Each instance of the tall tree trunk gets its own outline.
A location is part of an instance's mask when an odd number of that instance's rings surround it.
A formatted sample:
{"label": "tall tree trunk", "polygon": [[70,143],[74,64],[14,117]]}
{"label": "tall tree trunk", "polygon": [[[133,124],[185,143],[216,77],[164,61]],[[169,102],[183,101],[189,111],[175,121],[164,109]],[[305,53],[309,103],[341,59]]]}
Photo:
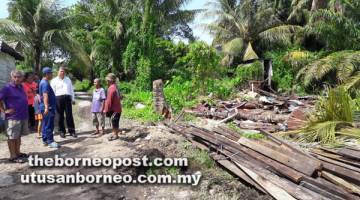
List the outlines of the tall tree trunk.
{"label": "tall tree trunk", "polygon": [[313,0],[312,2],[311,11],[315,11],[315,10],[327,8],[328,4],[328,0]]}
{"label": "tall tree trunk", "polygon": [[94,68],[95,64],[93,63],[95,63],[91,58],[91,63],[89,76],[89,80],[92,81],[95,79],[95,75]]}
{"label": "tall tree trunk", "polygon": [[41,71],[41,58],[42,50],[40,46],[34,46],[34,51],[35,51],[34,55],[35,69],[35,73],[39,74]]}

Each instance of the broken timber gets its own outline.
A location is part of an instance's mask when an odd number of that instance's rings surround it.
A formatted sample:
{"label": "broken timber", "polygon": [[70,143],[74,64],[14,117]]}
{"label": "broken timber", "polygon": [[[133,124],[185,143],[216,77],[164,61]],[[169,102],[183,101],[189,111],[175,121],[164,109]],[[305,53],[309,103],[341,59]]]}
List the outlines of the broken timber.
{"label": "broken timber", "polygon": [[[209,152],[210,156],[220,165],[227,169],[244,181],[261,191],[269,194],[276,199],[337,199],[341,200],[350,199],[359,199],[359,195],[360,175],[358,166],[354,165],[349,165],[351,160],[349,154],[355,155],[357,150],[352,149],[340,152],[331,150],[327,153],[339,153],[333,158],[340,158],[336,160],[312,153],[308,154],[295,145],[274,136],[267,132],[261,131],[269,139],[265,140],[255,140],[242,137],[236,132],[225,127],[219,126],[212,131],[189,124],[168,124],[168,126],[176,132],[183,135],[196,146]],[[348,160],[350,162],[345,164],[340,160]]]}

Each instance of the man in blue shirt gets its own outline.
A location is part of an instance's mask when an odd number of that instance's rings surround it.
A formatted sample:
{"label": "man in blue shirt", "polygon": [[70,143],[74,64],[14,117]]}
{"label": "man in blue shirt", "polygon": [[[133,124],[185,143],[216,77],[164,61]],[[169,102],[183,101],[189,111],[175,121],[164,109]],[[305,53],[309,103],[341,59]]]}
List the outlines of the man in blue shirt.
{"label": "man in blue shirt", "polygon": [[52,88],[51,87],[49,82],[52,78],[52,69],[48,67],[46,67],[42,70],[43,74],[43,78],[40,83],[39,88],[39,94],[41,98],[40,109],[43,115],[42,128],[42,135],[43,143],[51,148],[58,148],[61,146],[55,142],[53,137],[54,125],[56,106],[56,99],[55,94]]}

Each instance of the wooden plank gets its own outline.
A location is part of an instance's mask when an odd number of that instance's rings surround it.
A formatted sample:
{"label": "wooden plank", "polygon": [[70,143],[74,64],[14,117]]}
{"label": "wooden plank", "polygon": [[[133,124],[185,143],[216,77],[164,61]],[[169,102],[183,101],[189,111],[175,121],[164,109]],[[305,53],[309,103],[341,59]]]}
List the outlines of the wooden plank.
{"label": "wooden plank", "polygon": [[324,170],[331,172],[333,174],[345,179],[346,180],[350,182],[355,183],[355,184],[360,185],[360,173],[355,171],[350,170],[343,167],[338,166],[333,164],[327,163],[323,163],[323,166]]}
{"label": "wooden plank", "polygon": [[224,119],[219,121],[219,123],[226,123],[234,119],[237,115],[237,113],[235,113],[233,114],[228,117]]}
{"label": "wooden plank", "polygon": [[[229,161],[225,159],[225,156],[221,155],[211,155],[210,153],[210,157],[211,157],[218,163],[225,168],[230,171],[244,181],[255,187],[257,189],[265,194],[266,194],[266,192],[260,185],[255,182],[246,174],[235,165]],[[193,139],[187,139],[195,146],[200,149],[205,151],[209,151],[209,144],[203,144]]]}
{"label": "wooden plank", "polygon": [[253,158],[252,158],[244,153],[237,154],[233,156],[232,157],[231,154],[232,153],[224,149],[220,150],[222,154],[229,156],[233,162],[241,163],[242,164],[246,167],[252,170],[256,173],[267,179],[271,182],[282,188],[287,192],[294,197],[298,199],[308,200],[319,199],[326,199],[326,198],[303,187],[296,184],[285,178],[282,178],[277,175],[269,170],[267,167],[265,167],[258,161]]}
{"label": "wooden plank", "polygon": [[285,165],[280,163],[257,152],[251,149],[241,145],[222,136],[212,134],[195,127],[192,127],[191,133],[196,136],[201,138],[214,144],[217,146],[223,145],[223,149],[224,148],[234,153],[236,153],[240,151],[245,153],[254,158],[269,166],[275,171],[280,174],[288,178],[296,183],[299,183],[304,175],[304,174],[301,173]]}
{"label": "wooden plank", "polygon": [[316,154],[313,154],[314,156],[320,160],[321,160],[328,163],[337,165],[341,167],[342,167],[358,172],[360,172],[360,169],[356,167],[349,165],[346,164],[332,159]]}
{"label": "wooden plank", "polygon": [[318,166],[316,170],[320,170],[322,166],[321,162],[315,158],[309,155],[306,155],[297,151],[293,150],[293,149],[288,147],[288,146],[283,144],[283,143],[279,145],[273,141],[271,140],[257,140],[258,143],[272,149],[280,154],[282,154],[289,157],[295,158],[300,162],[305,164],[309,164],[309,163],[314,166]]}
{"label": "wooden plank", "polygon": [[336,185],[320,177],[316,178],[306,177],[305,176],[303,181],[304,181],[309,183],[331,193],[331,194],[335,196],[335,195],[341,198],[348,199],[358,199],[343,188]]}
{"label": "wooden plank", "polygon": [[323,171],[322,173],[321,171],[321,176],[333,183],[337,185],[341,186],[350,192],[355,194],[359,194],[360,196],[360,187],[354,185],[345,180],[334,175],[330,173]]}
{"label": "wooden plank", "polygon": [[237,136],[235,136],[232,134],[228,132],[223,130],[219,127],[217,127],[213,129],[213,131],[222,135],[223,135],[228,138],[235,141],[239,139],[237,138],[240,138],[240,136],[238,133]]}
{"label": "wooden plank", "polygon": [[351,165],[358,167],[360,167],[360,163],[356,162],[357,161],[352,161],[348,160],[345,158],[343,158],[343,157],[336,154],[329,153],[321,150],[316,149],[312,149],[311,152],[321,156],[324,157],[326,157],[334,160],[337,161]]}
{"label": "wooden plank", "polygon": [[360,149],[356,147],[350,146],[345,147],[348,149],[350,149],[356,151],[360,151]]}
{"label": "wooden plank", "polygon": [[210,156],[215,160],[215,161],[228,170],[244,181],[253,186],[257,189],[265,194],[267,194],[267,192],[257,183],[253,180],[244,172],[235,165],[235,164],[228,160],[224,159],[226,157],[218,155],[217,156],[213,155]]}
{"label": "wooden plank", "polygon": [[342,156],[356,160],[360,160],[360,152],[358,151],[353,150],[349,149],[341,148],[343,149],[338,150],[338,154],[342,155]]}
{"label": "wooden plank", "polygon": [[[296,159],[301,161],[301,163],[307,163],[311,162],[312,165],[317,166],[318,166],[317,169],[320,170],[322,166],[320,161],[317,160],[308,154],[295,147],[294,146],[287,143],[283,140],[274,136],[266,131],[260,130],[260,132],[268,138],[271,140],[257,140],[257,142],[261,143],[261,144],[270,148],[276,151],[280,154],[286,155],[288,157],[296,158]],[[229,130],[227,131],[229,132],[233,132],[235,131]]]}
{"label": "wooden plank", "polygon": [[324,196],[329,199],[334,200],[347,200],[343,198],[342,198],[332,194],[332,193],[316,186],[312,184],[305,181],[301,181],[300,185],[310,190],[322,195],[323,196]]}
{"label": "wooden plank", "polygon": [[223,126],[219,126],[215,129],[215,133],[216,132],[220,134],[226,133],[233,136],[235,138],[237,139],[235,141],[239,139],[241,137],[240,134],[235,131],[234,131],[229,128]]}
{"label": "wooden plank", "polygon": [[256,182],[260,185],[273,197],[278,200],[297,200],[293,197],[283,189],[274,184],[263,177],[255,173],[254,172],[243,165],[239,163],[234,163],[238,166]]}
{"label": "wooden plank", "polygon": [[256,141],[245,138],[240,138],[237,142],[242,145],[243,145],[260,153],[279,162],[292,168],[309,176],[312,176],[316,170],[317,171],[320,167],[321,169],[321,163],[320,165],[316,165],[310,162],[304,165],[303,161],[299,160],[295,157],[286,156],[286,155],[279,154],[275,151],[272,149],[258,143]]}

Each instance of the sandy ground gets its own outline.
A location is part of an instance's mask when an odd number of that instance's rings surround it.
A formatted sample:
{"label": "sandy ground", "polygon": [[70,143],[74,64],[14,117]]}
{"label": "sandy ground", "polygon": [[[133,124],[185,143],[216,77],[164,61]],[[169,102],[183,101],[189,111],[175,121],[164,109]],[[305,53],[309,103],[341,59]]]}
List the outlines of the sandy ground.
{"label": "sandy ground", "polygon": [[[38,174],[73,174],[77,172],[81,172],[81,174],[135,174],[144,173],[145,169],[127,168],[121,168],[114,170],[111,168],[86,168],[82,167],[76,168],[48,168],[30,167],[28,163],[20,164],[9,163],[8,158],[9,154],[6,141],[0,141],[0,200],[13,200],[17,199],[44,200],[50,199],[63,200],[86,200],[115,200],[132,199],[140,200],[145,199],[152,200],[163,199],[167,200],[206,199],[269,199],[269,197],[261,195],[255,190],[245,186],[235,179],[228,182],[221,180],[213,180],[209,177],[202,178],[201,185],[197,186],[181,185],[134,185],[88,184],[78,185],[50,184],[45,185],[33,184],[22,184],[20,180],[20,174],[30,174],[34,172]],[[25,153],[33,155],[37,154],[41,157],[54,157],[56,154],[62,157],[88,157],[92,158],[97,157],[103,158],[108,157],[141,157],[144,155],[153,156],[179,157],[182,155],[179,149],[179,145],[185,141],[184,137],[170,133],[165,126],[146,126],[134,121],[126,120],[121,120],[121,127],[123,134],[119,140],[109,142],[107,140],[108,134],[98,138],[91,135],[93,129],[89,115],[75,109],[76,123],[78,138],[74,138],[67,136],[64,140],[55,134],[55,140],[63,146],[59,149],[51,149],[43,145],[40,139],[37,139],[35,133],[31,133],[22,137],[22,142],[21,151]],[[231,192],[236,193],[235,197],[229,197],[227,186],[231,186]],[[219,195],[219,191],[223,191],[224,195]]]}
{"label": "sandy ground", "polygon": [[[33,200],[43,199],[121,199],[189,199],[190,189],[185,187],[184,191],[179,190],[179,186],[167,186],[166,194],[162,194],[160,186],[143,185],[139,186],[133,185],[48,185],[24,184],[20,184],[20,175],[34,172],[38,174],[66,174],[75,173],[79,171],[83,174],[134,174],[133,169],[125,169],[123,168],[115,170],[107,168],[31,168],[28,163],[22,164],[12,164],[7,161],[8,154],[6,142],[0,142],[0,151],[0,199],[35,199]],[[154,147],[171,148],[180,138],[174,134],[164,135],[162,128],[152,127],[147,128],[131,121],[122,121],[123,127],[127,132],[118,140],[110,142],[107,139],[108,134],[98,138],[91,135],[92,131],[86,130],[89,123],[80,124],[80,129],[78,129],[78,138],[67,137],[63,139],[55,135],[55,139],[62,147],[56,150],[43,146],[41,140],[36,138],[34,133],[28,134],[22,138],[22,152],[34,155],[36,154],[40,157],[52,157],[56,154],[62,157],[121,157],[131,157],[137,155],[141,156],[147,153],[142,149],[150,149]],[[173,189],[178,193],[167,193]]]}

